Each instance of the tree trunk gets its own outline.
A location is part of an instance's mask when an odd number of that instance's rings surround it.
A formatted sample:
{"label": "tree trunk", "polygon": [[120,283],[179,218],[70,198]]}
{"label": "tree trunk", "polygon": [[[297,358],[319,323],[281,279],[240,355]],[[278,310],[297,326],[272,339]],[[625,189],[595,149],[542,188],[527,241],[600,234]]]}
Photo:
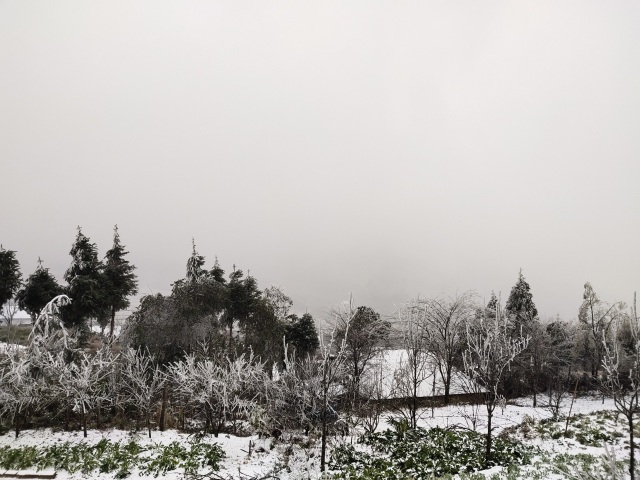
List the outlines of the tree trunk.
{"label": "tree trunk", "polygon": [[327,423],[326,414],[328,403],[328,392],[326,364],[323,367],[323,379],[322,386],[323,390],[322,417],[322,423],[321,446],[321,472],[325,472],[326,447],[327,427]]}
{"label": "tree trunk", "polygon": [[20,416],[19,415],[19,411],[16,410],[16,412],[14,416],[15,426],[15,438],[17,439],[19,435],[19,420]]}
{"label": "tree trunk", "polygon": [[150,414],[147,414],[146,417],[147,420],[146,421],[148,432],[148,436],[150,440],[152,437],[150,419]]}
{"label": "tree trunk", "polygon": [[630,449],[630,460],[629,471],[631,480],[635,480],[635,456],[634,435],[634,431],[633,412],[630,412],[628,416],[629,429]]}
{"label": "tree trunk", "polygon": [[488,411],[488,424],[486,444],[485,459],[485,468],[488,468],[488,464],[491,456],[492,432],[492,411]]}
{"label": "tree trunk", "polygon": [[83,430],[83,434],[84,438],[87,438],[87,413],[85,410],[84,404],[82,407],[82,418]]}
{"label": "tree trunk", "polygon": [[110,332],[110,339],[113,340],[114,331],[115,323],[115,312],[116,314],[115,308],[111,308],[111,313]]}
{"label": "tree trunk", "polygon": [[[449,405],[450,401],[450,392],[451,376],[452,364],[450,361],[446,369],[446,378],[442,380],[444,380],[444,403],[445,405]],[[434,385],[435,383],[435,378],[434,380]]]}
{"label": "tree trunk", "polygon": [[167,402],[168,394],[168,387],[166,383],[165,383],[163,387],[163,392],[161,409],[159,421],[159,429],[162,433],[164,431],[165,427],[166,406]]}

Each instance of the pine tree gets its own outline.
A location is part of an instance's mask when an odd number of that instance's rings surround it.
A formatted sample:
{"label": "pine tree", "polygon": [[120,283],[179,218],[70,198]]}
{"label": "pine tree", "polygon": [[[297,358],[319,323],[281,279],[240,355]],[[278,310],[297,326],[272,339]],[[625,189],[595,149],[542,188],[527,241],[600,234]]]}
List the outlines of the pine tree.
{"label": "pine tree", "polygon": [[22,278],[19,263],[16,257],[16,251],[6,250],[0,244],[0,307],[13,298],[17,291],[20,287]]}
{"label": "pine tree", "polygon": [[68,284],[66,291],[72,301],[70,305],[65,306],[63,312],[63,321],[68,326],[81,326],[88,318],[95,318],[102,321],[108,316],[107,290],[106,280],[103,274],[104,267],[98,258],[97,245],[90,242],[89,238],[82,234],[80,226],[70,253],[72,261],[63,278]]}
{"label": "pine tree", "polygon": [[505,310],[509,317],[513,318],[514,324],[514,328],[519,335],[521,327],[524,331],[523,334],[527,334],[529,329],[533,328],[534,323],[538,318],[538,313],[529,287],[520,269],[518,280],[516,284],[512,289],[506,304]]}
{"label": "pine tree", "polygon": [[195,241],[196,240],[192,239],[192,254],[188,260],[187,265],[186,280],[191,283],[197,281],[197,280],[206,276],[206,272],[203,267],[205,263],[205,260],[203,256],[198,254],[196,250]]}
{"label": "pine tree", "polygon": [[220,267],[217,256],[216,255],[214,265],[209,274],[209,276],[219,283],[221,284],[225,284],[226,283],[226,279],[224,277],[224,270]]}
{"label": "pine tree", "polygon": [[17,292],[16,297],[19,307],[29,313],[34,322],[41,311],[54,297],[63,293],[63,289],[52,274],[49,271],[49,269],[42,266],[42,261],[39,257],[37,269],[31,274],[22,288]]}
{"label": "pine tree", "polygon": [[136,294],[138,292],[136,275],[134,274],[135,266],[130,264],[125,258],[128,253],[120,242],[117,224],[114,229],[113,247],[105,254],[105,263],[104,274],[106,278],[108,287],[107,302],[110,312],[110,337],[113,338],[115,319],[116,312],[127,308],[130,304],[129,297]]}

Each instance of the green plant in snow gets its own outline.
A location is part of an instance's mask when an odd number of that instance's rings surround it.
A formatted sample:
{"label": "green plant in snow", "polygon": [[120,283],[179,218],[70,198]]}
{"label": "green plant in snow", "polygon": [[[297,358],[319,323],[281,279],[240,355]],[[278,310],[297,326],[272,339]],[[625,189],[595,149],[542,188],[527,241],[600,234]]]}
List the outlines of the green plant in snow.
{"label": "green plant in snow", "polygon": [[204,443],[199,439],[191,440],[186,448],[175,441],[166,446],[158,445],[143,447],[133,441],[123,444],[103,439],[93,446],[83,442],[78,444],[66,442],[41,448],[32,446],[13,448],[6,446],[0,448],[0,468],[11,470],[54,468],[72,473],[81,472],[85,474],[96,471],[103,473],[115,473],[115,477],[119,479],[127,477],[133,468],[139,467],[142,473],[156,477],[177,469],[184,469],[185,473],[196,473],[202,467],[216,472],[225,453],[219,445]]}
{"label": "green plant in snow", "polygon": [[[451,430],[439,428],[427,429],[418,428],[406,430],[402,429],[385,431],[367,436],[362,440],[363,448],[346,445],[336,448],[332,454],[330,466],[331,470],[340,470],[334,478],[380,480],[391,478],[404,478],[419,479],[474,472],[485,468],[484,448],[485,444],[484,436],[476,432]],[[529,463],[532,450],[518,443],[503,437],[495,438],[494,449],[489,466]]]}

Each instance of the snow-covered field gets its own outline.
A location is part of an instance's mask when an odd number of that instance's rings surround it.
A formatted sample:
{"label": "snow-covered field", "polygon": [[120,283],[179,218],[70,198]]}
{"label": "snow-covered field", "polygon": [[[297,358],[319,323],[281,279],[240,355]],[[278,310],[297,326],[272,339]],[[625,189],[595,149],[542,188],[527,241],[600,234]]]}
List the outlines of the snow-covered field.
{"label": "snow-covered field", "polygon": [[[226,455],[217,478],[228,478],[241,479],[270,477],[286,480],[313,479],[320,478],[319,465],[319,442],[307,446],[299,439],[292,447],[285,434],[279,440],[259,438],[255,436],[239,437],[221,434],[219,438],[209,437],[205,441],[219,443]],[[134,440],[140,445],[161,444],[165,445],[174,441],[185,443],[189,442],[189,435],[172,430],[163,432],[154,431],[150,440],[144,431],[136,433],[112,429],[103,431],[91,430],[87,439],[83,438],[82,432],[65,432],[46,430],[25,430],[16,440],[12,431],[0,437],[0,446],[7,445],[13,447],[32,445],[40,447],[68,441],[94,444],[104,438],[125,443]],[[551,417],[550,411],[544,407],[533,408],[531,398],[523,398],[495,410],[494,424],[497,428],[496,435],[508,427],[520,425],[525,421],[530,424]],[[605,453],[605,445],[586,446],[571,438],[543,439],[535,435],[525,436],[520,428],[517,434],[522,441],[540,448],[541,454],[538,458],[564,453],[569,454],[588,454],[599,456]],[[427,427],[450,427],[456,425],[468,428],[473,428],[474,407],[467,405],[454,405],[433,409],[423,410],[420,425]],[[592,396],[577,398],[572,409],[572,415],[614,409],[613,400]],[[626,433],[620,422],[617,427],[622,434],[613,446],[617,460],[628,459],[628,449],[625,445]],[[480,432],[486,431],[486,413],[483,406],[479,406],[476,427]],[[88,477],[80,473],[70,474],[60,470],[57,479],[78,479]],[[355,436],[332,438],[331,444],[336,445],[342,442],[355,442]],[[487,478],[496,474],[501,478],[501,469],[497,467],[486,472]],[[181,471],[173,471],[165,476],[170,479],[184,477]],[[569,411],[571,398],[567,398],[561,412],[565,416]],[[113,474],[94,474],[89,475],[94,478],[113,478]],[[134,470],[129,478],[147,478]],[[535,460],[533,466],[525,467],[523,471],[540,469],[540,465],[535,466]],[[388,422],[383,420],[378,430],[388,428]],[[555,473],[540,478],[564,478]],[[545,398],[538,398],[539,403],[544,403]]]}

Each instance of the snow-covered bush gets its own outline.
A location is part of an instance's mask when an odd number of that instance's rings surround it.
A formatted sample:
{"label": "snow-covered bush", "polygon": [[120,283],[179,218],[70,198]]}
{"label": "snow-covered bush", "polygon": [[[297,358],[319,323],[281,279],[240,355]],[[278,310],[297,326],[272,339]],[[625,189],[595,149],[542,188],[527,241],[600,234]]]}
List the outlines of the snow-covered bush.
{"label": "snow-covered bush", "polygon": [[109,389],[109,379],[112,369],[117,358],[108,347],[103,347],[94,354],[83,351],[77,351],[69,362],[63,350],[54,356],[49,354],[49,361],[46,367],[48,376],[52,382],[51,388],[53,397],[62,407],[68,416],[70,411],[80,413],[85,437],[87,436],[87,426],[88,416],[94,409],[99,416],[99,410],[112,401],[111,393]]}
{"label": "snow-covered bush", "polygon": [[48,390],[46,380],[37,362],[25,355],[21,355],[17,352],[13,352],[0,364],[0,414],[4,418],[8,418],[14,425],[16,438],[20,431],[20,422],[26,420],[27,416],[36,410],[45,406],[48,399]]}
{"label": "snow-covered bush", "polygon": [[259,402],[265,380],[264,366],[251,356],[247,357],[243,355],[234,360],[228,359],[217,360],[207,359],[198,359],[193,355],[189,355],[183,360],[171,364],[168,369],[168,374],[172,382],[177,401],[183,409],[194,408],[204,416],[207,426],[217,436],[228,420],[246,419]]}
{"label": "snow-covered bush", "polygon": [[148,351],[128,349],[122,355],[121,362],[120,381],[124,396],[120,401],[134,407],[143,418],[148,431],[149,438],[151,438],[151,416],[157,404],[161,401],[160,394],[166,381],[166,376],[158,364],[154,364],[154,359]]}

